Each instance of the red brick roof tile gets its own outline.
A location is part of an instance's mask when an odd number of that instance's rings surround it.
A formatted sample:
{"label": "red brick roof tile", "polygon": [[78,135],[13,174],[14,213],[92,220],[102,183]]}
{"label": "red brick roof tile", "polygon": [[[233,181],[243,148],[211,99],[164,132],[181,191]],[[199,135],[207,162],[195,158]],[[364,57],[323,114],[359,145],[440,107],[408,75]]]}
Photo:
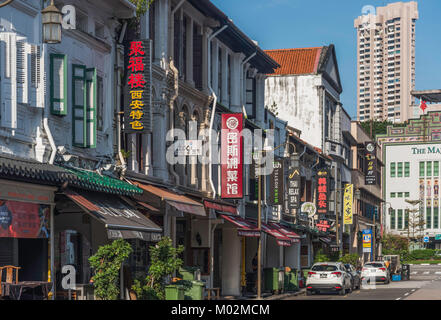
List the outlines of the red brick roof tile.
{"label": "red brick roof tile", "polygon": [[318,66],[320,57],[323,47],[315,47],[313,48],[301,48],[287,49],[265,50],[265,54],[266,53],[282,67],[276,69],[273,75],[289,75],[310,74],[317,73]]}

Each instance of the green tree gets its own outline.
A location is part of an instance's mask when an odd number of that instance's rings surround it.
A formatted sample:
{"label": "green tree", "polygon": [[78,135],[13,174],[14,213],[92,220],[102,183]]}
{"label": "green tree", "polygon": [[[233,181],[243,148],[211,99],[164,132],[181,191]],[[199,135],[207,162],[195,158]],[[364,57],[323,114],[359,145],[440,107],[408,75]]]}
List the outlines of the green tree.
{"label": "green tree", "polygon": [[184,248],[182,245],[176,248],[172,244],[172,240],[167,237],[163,237],[156,245],[150,247],[151,264],[149,268],[148,274],[144,281],[135,280],[132,288],[140,299],[154,299],[165,300],[165,291],[166,279],[176,271],[183,265],[183,261],[178,256],[183,252]]}
{"label": "green tree", "polygon": [[95,295],[99,298],[105,300],[116,300],[119,294],[118,278],[123,261],[128,258],[128,257],[132,251],[131,245],[122,239],[117,239],[110,244],[99,247],[97,253],[89,258],[90,265],[94,271],[94,274],[92,278],[95,290]]}
{"label": "green tree", "polygon": [[137,15],[138,17],[146,13],[147,9],[152,5],[155,0],[130,0],[132,3],[136,5],[137,9]]}
{"label": "green tree", "polygon": [[350,264],[356,267],[358,266],[359,259],[359,255],[357,254],[347,254],[343,256],[338,260],[341,262],[345,264]]}

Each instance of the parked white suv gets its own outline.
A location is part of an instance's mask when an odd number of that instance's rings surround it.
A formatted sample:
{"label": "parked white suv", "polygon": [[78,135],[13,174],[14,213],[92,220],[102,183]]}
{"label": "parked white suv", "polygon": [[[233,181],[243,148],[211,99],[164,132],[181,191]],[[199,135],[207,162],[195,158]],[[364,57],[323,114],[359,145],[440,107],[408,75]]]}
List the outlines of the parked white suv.
{"label": "parked white suv", "polygon": [[383,282],[387,285],[390,281],[390,276],[389,271],[384,262],[382,261],[377,261],[373,262],[368,262],[364,264],[361,274],[361,279],[362,281],[366,281],[370,283],[371,281],[372,280],[376,282]]}
{"label": "parked white suv", "polygon": [[351,276],[347,272],[343,264],[339,262],[322,262],[314,264],[308,273],[308,276],[306,282],[306,294],[309,295],[316,292],[325,291],[336,291],[341,295],[352,292]]}

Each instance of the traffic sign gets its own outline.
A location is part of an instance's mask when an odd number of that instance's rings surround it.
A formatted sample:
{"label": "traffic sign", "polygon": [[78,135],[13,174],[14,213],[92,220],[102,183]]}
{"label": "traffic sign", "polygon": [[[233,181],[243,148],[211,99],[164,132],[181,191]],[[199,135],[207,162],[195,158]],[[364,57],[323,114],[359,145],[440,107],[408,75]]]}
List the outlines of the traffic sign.
{"label": "traffic sign", "polygon": [[427,236],[425,236],[423,240],[426,244],[427,243],[429,242],[429,237]]}

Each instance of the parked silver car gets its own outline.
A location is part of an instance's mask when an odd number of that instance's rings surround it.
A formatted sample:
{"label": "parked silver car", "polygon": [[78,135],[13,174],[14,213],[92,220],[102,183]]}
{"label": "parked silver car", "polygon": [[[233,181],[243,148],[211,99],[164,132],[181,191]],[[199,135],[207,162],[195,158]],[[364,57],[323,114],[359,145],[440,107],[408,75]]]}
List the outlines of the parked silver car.
{"label": "parked silver car", "polygon": [[345,266],[340,262],[322,262],[314,264],[308,273],[308,276],[306,282],[306,294],[310,295],[316,292],[329,291],[337,292],[341,295],[352,292],[351,276],[346,270]]}
{"label": "parked silver car", "polygon": [[356,270],[356,269],[353,265],[349,264],[346,264],[344,265],[347,271],[351,276],[352,289],[354,290],[356,289],[360,289],[361,285],[361,275],[360,277],[361,272]]}

